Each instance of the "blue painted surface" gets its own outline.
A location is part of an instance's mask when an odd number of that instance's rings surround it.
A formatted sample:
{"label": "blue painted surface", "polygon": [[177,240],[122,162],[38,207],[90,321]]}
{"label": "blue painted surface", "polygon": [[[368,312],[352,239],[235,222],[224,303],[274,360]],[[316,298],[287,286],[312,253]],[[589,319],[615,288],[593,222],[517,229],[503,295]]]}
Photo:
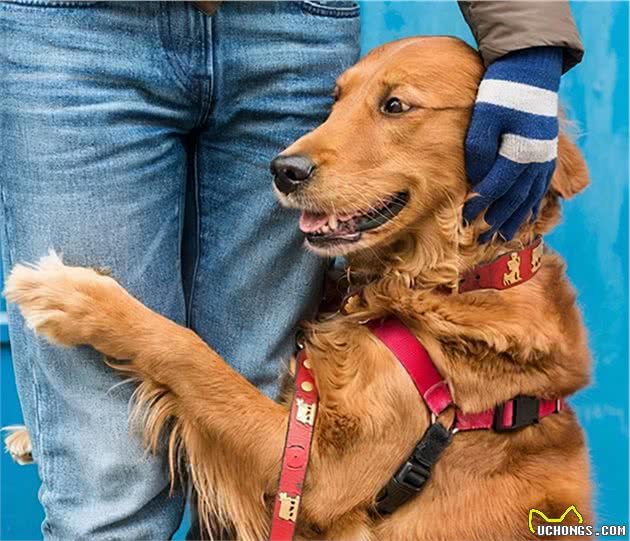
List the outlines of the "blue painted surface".
{"label": "blue painted surface", "polygon": [[[591,387],[572,400],[588,436],[596,490],[596,506],[600,523],[627,524],[628,518],[628,203],[628,4],[624,2],[574,2],[572,7],[587,50],[583,63],[564,77],[561,92],[569,118],[576,122],[579,135],[577,141],[587,159],[593,183],[586,193],[564,205],[564,221],[549,239],[550,244],[566,258],[569,274],[578,292],[594,355],[594,378]],[[400,37],[424,34],[448,34],[460,36],[472,44],[472,37],[454,2],[365,2],[363,6],[363,50]],[[36,499],[38,484],[35,467],[21,468],[14,465],[3,454],[1,476],[0,539],[40,539],[39,525],[43,515]],[[18,423],[21,418],[14,388],[8,348],[2,345],[1,373],[1,424]],[[183,527],[175,538],[183,539]]]}
{"label": "blue painted surface", "polygon": [[[37,498],[37,493],[39,486],[39,481],[36,466],[19,466],[12,462],[8,454],[2,452],[0,466],[1,508],[0,519],[1,523],[0,540],[32,540],[41,539],[40,526],[43,519],[43,511]],[[0,423],[3,426],[21,422],[21,414],[13,380],[13,372],[8,343],[0,346],[0,381],[2,392],[0,399],[1,412]]]}

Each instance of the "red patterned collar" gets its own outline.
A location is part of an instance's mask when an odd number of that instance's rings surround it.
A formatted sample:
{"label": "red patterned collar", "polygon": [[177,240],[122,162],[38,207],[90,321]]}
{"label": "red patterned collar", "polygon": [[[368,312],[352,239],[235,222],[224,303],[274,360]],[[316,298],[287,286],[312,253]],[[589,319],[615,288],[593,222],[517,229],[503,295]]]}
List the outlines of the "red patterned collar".
{"label": "red patterned collar", "polygon": [[[540,268],[544,249],[544,243],[542,237],[537,237],[532,243],[520,250],[508,252],[487,263],[482,264],[462,274],[460,278],[459,293],[463,293],[476,290],[487,289],[504,290],[521,284],[532,278]],[[361,307],[360,299],[365,285],[353,286],[349,279],[349,271],[329,273],[325,282],[324,297],[319,313],[339,311],[346,315],[351,314]],[[445,294],[450,294],[451,290],[444,287],[439,289]]]}
{"label": "red patterned collar", "polygon": [[529,245],[518,251],[512,251],[502,255],[491,262],[480,265],[463,274],[460,281],[459,289],[460,293],[481,289],[489,289],[504,290],[520,284],[532,278],[539,270],[544,249],[544,243],[542,237],[538,237]]}

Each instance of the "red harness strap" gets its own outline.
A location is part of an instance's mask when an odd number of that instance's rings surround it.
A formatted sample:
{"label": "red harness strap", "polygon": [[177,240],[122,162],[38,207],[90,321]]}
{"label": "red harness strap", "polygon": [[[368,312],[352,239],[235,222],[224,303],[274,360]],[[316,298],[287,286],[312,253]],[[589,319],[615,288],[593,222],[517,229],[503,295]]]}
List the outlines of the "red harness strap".
{"label": "red harness strap", "polygon": [[318,404],[318,395],[314,379],[305,353],[302,349],[297,356],[295,381],[296,387],[291,409],[285,445],[278,491],[276,495],[271,525],[270,541],[291,541],[294,535],[302,491],[309,460],[312,439]]}
{"label": "red harness strap", "polygon": [[509,431],[537,423],[541,417],[560,411],[563,406],[563,400],[542,400],[527,396],[519,396],[501,404],[497,407],[478,413],[466,414],[455,408],[455,418],[452,426],[448,429],[434,418],[447,407],[454,405],[448,385],[439,374],[427,351],[410,330],[396,318],[388,318],[383,320],[369,322],[368,326],[374,335],[394,354],[409,374],[419,393],[432,413],[432,421],[410,455],[400,466],[377,496],[373,510],[376,515],[389,515],[416,496],[423,488],[431,476],[432,468],[449,444],[455,432],[482,429],[492,429],[497,432]]}
{"label": "red harness strap", "polygon": [[426,404],[434,415],[438,415],[453,403],[450,389],[437,370],[425,348],[401,322],[396,318],[368,321],[367,326],[374,335],[391,350],[406,370]]}
{"label": "red harness strap", "polygon": [[[454,402],[447,383],[438,372],[427,351],[410,330],[396,318],[387,318],[383,320],[371,321],[367,324],[371,331],[396,357],[408,373],[427,406],[437,416]],[[464,413],[457,409],[453,430],[462,431],[484,429],[493,429],[497,431],[507,431],[531,424],[548,415],[562,410],[564,406],[564,399],[546,400],[523,396],[518,396],[494,408],[475,413]]]}

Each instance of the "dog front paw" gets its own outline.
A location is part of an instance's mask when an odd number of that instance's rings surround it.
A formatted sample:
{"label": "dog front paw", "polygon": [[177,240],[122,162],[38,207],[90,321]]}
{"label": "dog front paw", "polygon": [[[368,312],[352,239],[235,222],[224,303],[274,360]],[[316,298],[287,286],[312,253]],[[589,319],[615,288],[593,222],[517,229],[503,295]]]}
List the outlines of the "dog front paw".
{"label": "dog front paw", "polygon": [[15,462],[21,465],[25,465],[33,463],[32,449],[30,437],[26,427],[22,426],[10,426],[0,429],[9,433],[5,440],[5,448]]}
{"label": "dog front paw", "polygon": [[103,276],[88,268],[66,266],[55,252],[51,252],[36,264],[32,265],[17,264],[7,278],[4,294],[7,300],[18,305],[28,326],[52,342],[60,345],[71,346],[90,343],[92,334],[98,325],[99,304],[102,304],[104,298],[103,291],[109,289],[112,284],[118,286],[113,279]]}

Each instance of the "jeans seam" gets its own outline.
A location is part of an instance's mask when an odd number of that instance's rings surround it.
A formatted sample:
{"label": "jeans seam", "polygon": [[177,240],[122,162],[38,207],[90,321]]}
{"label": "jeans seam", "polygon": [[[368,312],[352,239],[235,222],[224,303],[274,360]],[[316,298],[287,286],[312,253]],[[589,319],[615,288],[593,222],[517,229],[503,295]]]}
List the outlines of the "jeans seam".
{"label": "jeans seam", "polygon": [[[29,364],[29,371],[32,378],[31,387],[33,395],[33,403],[35,430],[40,453],[37,459],[39,473],[43,486],[46,479],[49,478],[48,472],[49,470],[47,462],[43,457],[44,453],[40,404],[40,387],[33,359],[30,355],[27,360]],[[9,216],[6,192],[4,183],[0,181],[0,204],[2,205],[3,229],[4,239],[8,241],[9,237]],[[9,265],[8,272],[13,266],[16,259],[16,254],[12,251],[12,247],[6,241],[6,259]],[[48,522],[44,521],[42,527],[46,526]],[[50,532],[50,525],[48,524],[48,529]],[[33,437],[32,432],[29,437]]]}
{"label": "jeans seam", "polygon": [[89,1],[78,0],[72,1],[65,1],[61,0],[57,1],[53,0],[9,0],[0,2],[4,8],[8,5],[15,5],[36,8],[48,8],[52,9],[59,8],[75,8],[92,7],[97,4],[97,0]]}
{"label": "jeans seam", "polygon": [[342,19],[355,18],[360,15],[360,8],[358,5],[351,7],[343,8],[317,5],[308,0],[300,2],[302,9],[306,12],[317,16],[335,19]]}
{"label": "jeans seam", "polygon": [[191,78],[187,76],[184,69],[180,66],[177,58],[173,58],[167,46],[162,26],[165,20],[168,22],[169,15],[166,11],[165,6],[165,2],[160,2],[159,6],[158,23],[158,34],[163,54],[172,70],[175,78],[192,101],[196,98],[194,89],[195,83]]}
{"label": "jeans seam", "polygon": [[[195,226],[196,250],[191,279],[189,302],[187,309],[186,323],[188,328],[193,328],[195,298],[202,247],[201,238],[201,216],[199,199],[200,195],[198,167],[199,161],[199,146],[195,143],[193,161],[193,184],[195,208]],[[214,92],[214,62],[215,58],[213,42],[214,30],[213,26],[215,18],[203,16],[202,21],[204,33],[203,57],[204,63],[208,70],[208,77],[202,86],[201,112],[199,124],[201,127],[207,120],[211,112]]]}
{"label": "jeans seam", "polygon": [[[4,238],[7,239],[9,238],[8,216],[4,184],[0,181],[0,201],[2,205],[3,226]],[[13,264],[14,257],[9,246],[6,246],[7,259],[11,268]]]}
{"label": "jeans seam", "polygon": [[[214,89],[214,84],[213,80],[214,68],[213,64],[214,60],[214,49],[212,41],[213,31],[212,25],[215,17],[209,17],[203,16],[201,20],[204,38],[202,41],[202,61],[207,70],[207,77],[200,86],[201,90],[200,109],[197,126],[203,126],[209,117],[211,110],[211,106]],[[207,58],[210,57],[210,65]],[[208,32],[210,32],[210,36],[208,39]]]}
{"label": "jeans seam", "polygon": [[185,177],[178,195],[178,202],[177,206],[178,218],[178,229],[177,272],[180,277],[180,284],[184,305],[184,325],[187,319],[186,314],[187,309],[186,306],[186,300],[185,289],[183,279],[183,268],[182,259],[183,239],[185,228],[186,196],[186,188],[187,184]]}
{"label": "jeans seam", "polygon": [[[31,373],[33,380],[32,388],[33,390],[35,417],[38,444],[40,453],[36,458],[38,463],[41,467],[39,469],[42,484],[42,488],[46,486],[50,479],[50,462],[54,457],[45,457],[47,454],[44,449],[41,415],[40,402],[40,387],[34,364],[31,359],[30,363]],[[42,524],[42,529],[46,528],[48,534],[52,533],[52,528],[49,521],[45,519]]]}
{"label": "jeans seam", "polygon": [[199,210],[199,189],[198,166],[198,144],[195,144],[193,152],[194,154],[192,162],[194,168],[192,173],[193,177],[193,183],[195,211],[195,230],[194,234],[196,238],[196,250],[191,279],[189,301],[186,313],[186,326],[193,329],[193,312],[194,300],[196,289],[199,264],[201,256],[201,229],[200,225],[201,217]]}

